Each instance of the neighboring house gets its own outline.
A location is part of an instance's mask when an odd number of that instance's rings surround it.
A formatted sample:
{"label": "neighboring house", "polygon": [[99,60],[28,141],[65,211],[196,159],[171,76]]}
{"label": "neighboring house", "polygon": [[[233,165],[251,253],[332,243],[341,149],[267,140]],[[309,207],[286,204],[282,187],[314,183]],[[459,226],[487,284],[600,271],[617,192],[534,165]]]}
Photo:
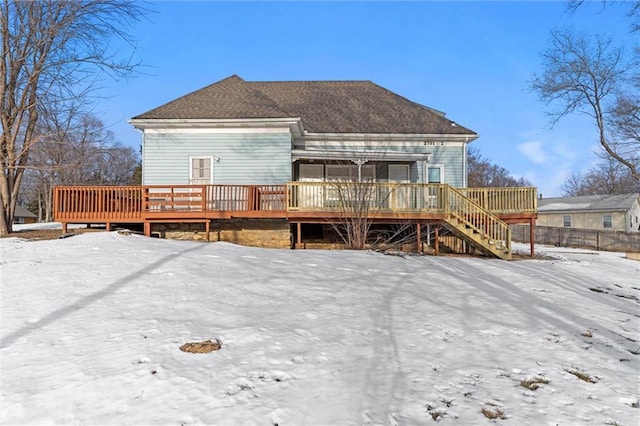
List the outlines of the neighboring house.
{"label": "neighboring house", "polygon": [[568,228],[633,232],[640,232],[640,193],[631,193],[633,194],[598,195],[571,197],[545,198],[538,200],[538,218],[536,222],[537,226],[563,227]]}
{"label": "neighboring house", "polygon": [[310,181],[340,178],[375,180],[381,182],[445,183],[455,187],[466,187],[466,145],[478,137],[476,133],[446,118],[445,114],[411,101],[369,81],[318,81],[248,82],[234,75],[133,118],[130,122],[143,132],[143,184],[279,184],[295,180]]}
{"label": "neighboring house", "polygon": [[16,208],[14,216],[14,224],[20,224],[35,223],[37,220],[37,216],[26,209],[25,207],[18,205]]}

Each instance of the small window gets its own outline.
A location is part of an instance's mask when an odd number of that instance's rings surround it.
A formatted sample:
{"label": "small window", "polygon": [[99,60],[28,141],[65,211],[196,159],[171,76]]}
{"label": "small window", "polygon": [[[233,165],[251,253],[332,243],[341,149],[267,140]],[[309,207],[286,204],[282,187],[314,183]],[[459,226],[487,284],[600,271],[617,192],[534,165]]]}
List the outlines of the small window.
{"label": "small window", "polygon": [[443,183],[444,179],[443,178],[443,167],[441,166],[431,166],[429,167],[428,168],[428,183],[438,184]]}
{"label": "small window", "polygon": [[569,215],[564,215],[563,220],[563,226],[566,227],[571,227],[571,216]]}
{"label": "small window", "polygon": [[190,157],[190,184],[208,184],[212,183],[212,163],[213,165],[212,157]]}
{"label": "small window", "polygon": [[611,228],[612,226],[612,216],[610,215],[604,215],[603,218],[603,227],[606,228]]}

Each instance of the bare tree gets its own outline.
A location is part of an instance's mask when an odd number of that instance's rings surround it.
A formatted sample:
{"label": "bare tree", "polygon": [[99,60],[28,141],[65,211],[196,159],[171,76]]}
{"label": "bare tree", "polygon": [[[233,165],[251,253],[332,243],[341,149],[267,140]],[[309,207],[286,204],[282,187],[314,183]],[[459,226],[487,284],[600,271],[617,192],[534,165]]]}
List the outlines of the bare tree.
{"label": "bare tree", "polygon": [[[616,123],[615,105],[624,99],[637,103],[637,85],[629,84],[640,63],[638,55],[627,56],[623,48],[614,46],[611,38],[598,35],[592,36],[574,34],[568,31],[554,31],[551,35],[551,46],[543,55],[544,72],[540,75],[534,75],[531,86],[548,105],[555,104],[558,108],[549,112],[554,124],[563,117],[575,112],[588,115],[594,120],[598,130],[599,143],[608,155],[628,168],[633,179],[640,180],[640,174],[633,157],[640,149],[640,140],[631,141],[620,139],[619,128]],[[627,117],[624,113],[630,109],[621,107],[619,117]],[[624,118],[623,122],[635,127],[637,133],[637,124]]]}
{"label": "bare tree", "polygon": [[476,147],[469,147],[467,154],[468,186],[471,187],[525,187],[532,186],[531,182],[524,178],[517,179],[511,176],[508,171],[504,168],[492,163],[481,155],[479,151]]}
{"label": "bare tree", "polygon": [[39,143],[31,148],[29,169],[25,173],[24,179],[27,187],[24,193],[29,204],[38,206],[39,220],[51,221],[53,185],[122,185],[132,183],[133,176],[138,163],[137,151],[129,147],[125,147],[114,141],[113,133],[109,131],[101,120],[91,114],[82,112],[74,108],[65,111],[57,110],[51,114],[53,108],[42,112],[38,125],[39,133],[43,135]]}
{"label": "bare tree", "polygon": [[640,182],[632,177],[628,169],[604,152],[600,154],[601,161],[585,173],[574,173],[569,176],[562,186],[563,196],[569,196],[595,195],[608,194],[619,194],[640,192]]}
{"label": "bare tree", "polygon": [[[640,1],[618,1],[600,0],[600,10],[604,10],[609,5],[614,5],[616,6],[623,5],[628,8],[626,14],[631,22],[631,31],[634,32],[640,31]],[[569,0],[567,7],[569,11],[574,12],[582,6],[587,0]]]}
{"label": "bare tree", "polygon": [[129,59],[119,60],[109,41],[116,38],[130,42],[130,36],[122,29],[140,18],[146,10],[139,4],[125,0],[56,0],[22,1],[3,0],[0,6],[0,33],[2,37],[2,57],[0,61],[0,94],[2,133],[0,140],[0,160],[2,167],[0,178],[0,237],[11,232],[18,195],[25,171],[30,166],[30,150],[45,136],[38,132],[39,115],[48,108],[45,101],[56,95],[59,102],[76,99],[87,94],[96,81],[98,71],[104,71],[115,77],[131,74],[136,65]]}

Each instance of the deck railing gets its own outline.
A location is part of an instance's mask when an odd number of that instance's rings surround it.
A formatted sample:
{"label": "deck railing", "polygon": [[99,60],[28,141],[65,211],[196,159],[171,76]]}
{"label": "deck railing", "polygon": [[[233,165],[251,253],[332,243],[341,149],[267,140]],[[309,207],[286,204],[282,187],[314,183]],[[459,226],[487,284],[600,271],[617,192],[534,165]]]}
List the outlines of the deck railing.
{"label": "deck railing", "polygon": [[467,227],[484,236],[498,248],[503,248],[510,251],[511,229],[507,224],[464,195],[463,191],[450,187],[447,189],[447,212]]}
{"label": "deck railing", "polygon": [[537,210],[537,189],[532,187],[507,187],[505,188],[456,188],[460,193],[485,209],[494,213],[535,213]]}
{"label": "deck railing", "polygon": [[[404,183],[296,182],[279,185],[157,185],[135,186],[59,186],[54,189],[54,213],[56,220],[64,221],[95,222],[137,221],[156,213],[212,211],[221,212],[253,212],[258,211],[289,212],[345,212],[348,203],[367,200],[369,212],[394,213],[445,213],[451,200],[445,197],[448,185]],[[466,188],[456,190],[481,207],[498,214],[521,213],[536,213],[536,188]]]}
{"label": "deck railing", "polygon": [[54,216],[56,220],[63,221],[68,219],[88,221],[123,220],[137,220],[142,218],[143,194],[143,187],[139,186],[67,186],[63,187],[56,187],[54,191]]}
{"label": "deck railing", "polygon": [[362,183],[342,181],[328,182],[297,182],[288,182],[288,211],[323,212],[349,212],[356,206],[368,208],[369,212],[393,213],[408,212],[443,212],[445,207],[443,203],[443,193],[448,185],[397,183]]}

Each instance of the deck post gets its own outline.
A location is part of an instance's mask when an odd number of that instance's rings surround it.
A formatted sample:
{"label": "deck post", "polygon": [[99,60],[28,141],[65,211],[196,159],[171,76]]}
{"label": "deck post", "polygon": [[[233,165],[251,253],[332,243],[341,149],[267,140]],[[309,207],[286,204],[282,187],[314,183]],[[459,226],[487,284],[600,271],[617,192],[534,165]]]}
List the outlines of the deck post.
{"label": "deck post", "polygon": [[112,230],[112,224],[109,222],[107,222],[105,227],[107,232],[111,232]]}
{"label": "deck post", "polygon": [[416,231],[417,245],[417,249],[418,253],[422,253],[421,225],[418,221],[418,223],[416,223]]}
{"label": "deck post", "polygon": [[296,226],[297,226],[296,244],[295,248],[297,248],[301,247],[302,243],[302,226],[301,222],[297,222]]}
{"label": "deck post", "polygon": [[436,226],[435,228],[434,243],[434,251],[436,256],[440,255],[439,254],[439,226]]}
{"label": "deck post", "polygon": [[144,235],[147,237],[151,237],[151,223],[147,221],[145,221],[144,224]]}
{"label": "deck post", "polygon": [[535,254],[534,252],[535,240],[535,219],[531,217],[530,222],[530,257],[533,258]]}
{"label": "deck post", "polygon": [[211,221],[209,220],[208,219],[205,223],[206,240],[209,242],[210,240],[210,225]]}
{"label": "deck post", "polygon": [[68,232],[68,226],[67,222],[62,222],[62,233],[65,234]]}

